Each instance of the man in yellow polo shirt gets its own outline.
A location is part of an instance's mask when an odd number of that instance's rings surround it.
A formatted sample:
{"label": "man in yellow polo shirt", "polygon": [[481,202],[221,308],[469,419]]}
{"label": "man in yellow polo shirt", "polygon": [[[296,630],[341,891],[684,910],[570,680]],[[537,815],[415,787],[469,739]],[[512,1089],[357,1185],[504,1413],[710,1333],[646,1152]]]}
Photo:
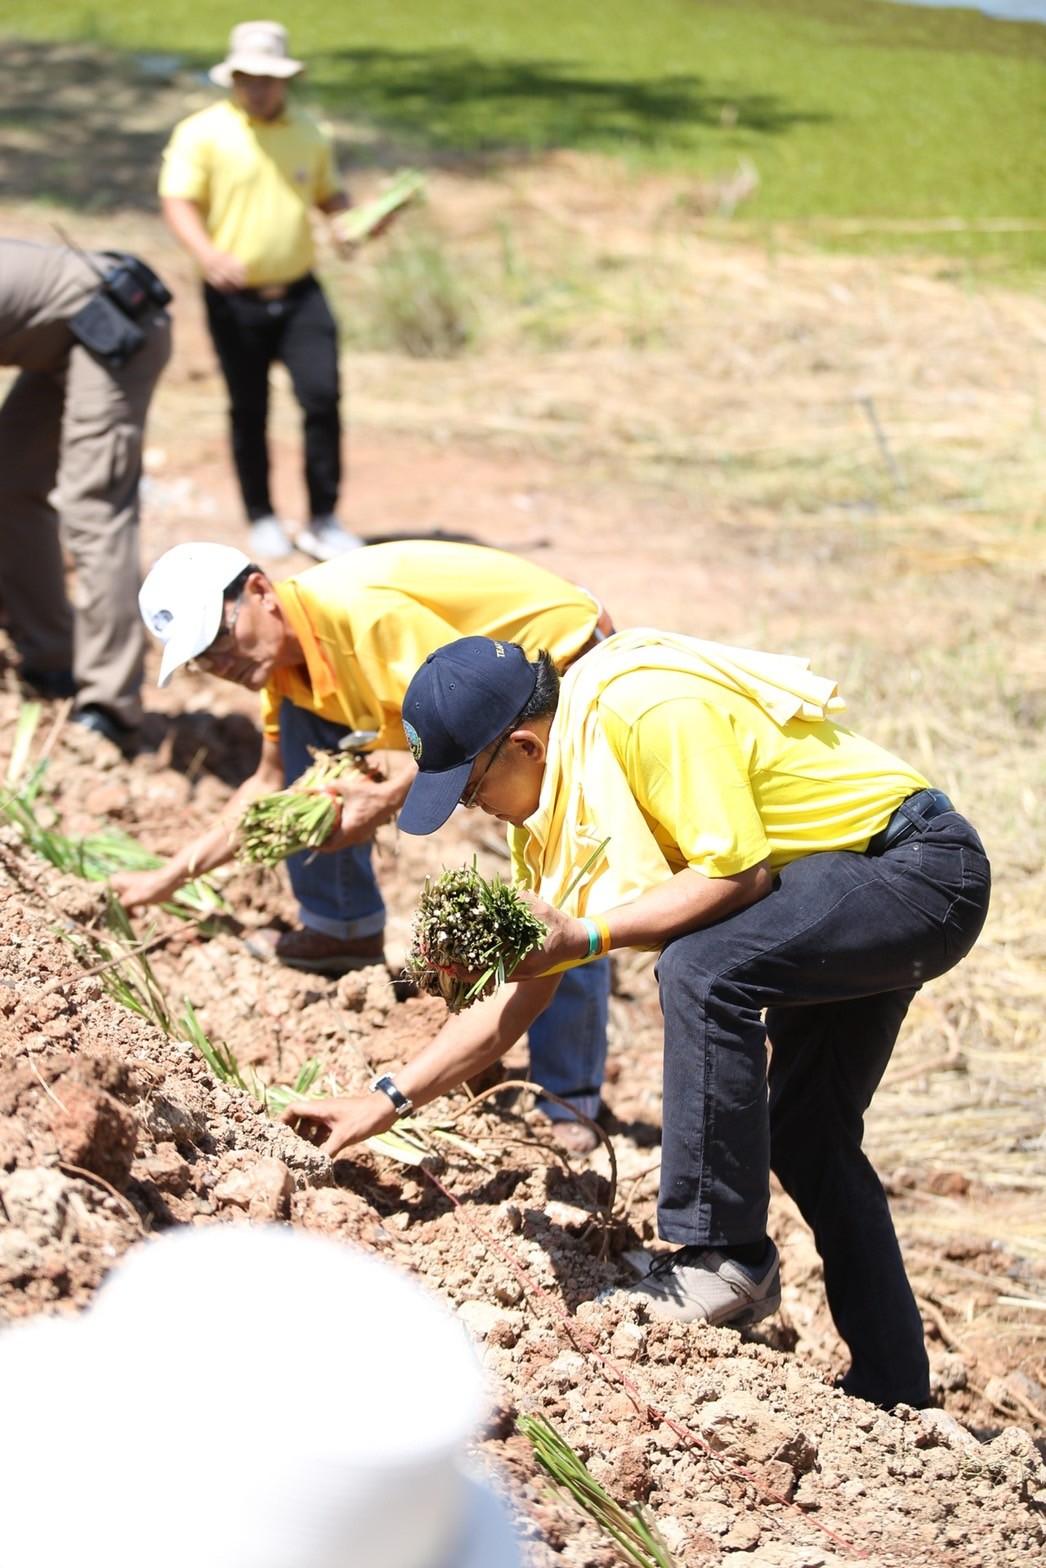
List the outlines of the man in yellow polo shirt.
{"label": "man in yellow polo shirt", "polygon": [[[215,824],[154,871],[114,876],[113,887],[128,907],[161,902],[185,881],[232,858],[236,826],[248,802],[299,777],[310,763],[309,748],[334,749],[351,731],[369,735],[372,748],[389,753],[384,781],[354,780],[346,792],[339,831],[321,854],[293,856],[287,867],[299,905],[301,929],[259,931],[249,941],[254,952],[304,970],[334,974],[382,960],[385,908],[371,862],[371,840],[377,826],[391,819],[403,800],[415,771],[401,724],[402,699],[414,671],[432,650],[466,632],[521,640],[536,654],[542,647],[564,669],[611,629],[604,612],[590,594],[541,567],[491,548],[426,541],[370,546],[274,584],[241,551],[208,542],[177,545],[154,564],[141,589],[140,604],[145,625],[164,645],[159,685],[187,661],[260,693],[263,736],[260,761]],[[605,1060],[609,965],[605,962],[570,978],[549,1017],[537,1019],[529,1037],[535,1080],[595,1117]],[[544,1105],[564,1145],[578,1147],[582,1127],[550,1102]]]}
{"label": "man in yellow polo shirt", "polygon": [[288,101],[288,83],[306,68],[290,56],[285,28],[274,22],[251,21],[232,28],[227,59],[209,72],[215,84],[232,89],[230,98],[188,117],[175,128],[164,154],[159,187],[165,220],[176,238],[196,260],[202,273],[207,321],[229,393],[232,452],[250,528],[249,549],[253,557],[272,560],[287,556],[293,547],[272,503],[266,435],[270,368],[277,359],[285,365],[303,415],[306,481],[311,517],[296,539],[297,548],[325,561],[360,543],[342,528],[336,513],[342,471],[337,327],[314,271],[314,249],[310,213],[313,206],[333,217],[351,205],[338,181],[329,140],[309,116]]}
{"label": "man in yellow polo shirt", "polygon": [[658,976],[665,1023],[660,1235],[675,1244],[629,1292],[658,1317],[743,1326],[770,1314],[780,1302],[778,1256],[766,1230],[771,1167],[814,1230],[833,1317],[853,1356],[843,1387],[883,1406],[926,1403],[930,1389],[921,1320],[906,1276],[883,1189],[861,1148],[864,1115],[914,994],[964,956],[981,930],[989,897],[988,861],[973,827],[915,769],[839,724],[835,683],[809,673],[806,662],[655,632],[624,632],[605,641],[559,679],[551,663],[510,645],[473,637],[435,651],[411,682],[402,707],[419,770],[399,818],[405,832],[435,832],[462,796],[511,824],[515,871],[549,930],[542,951],[528,956],[500,992],[450,1020],[420,1056],[364,1094],[288,1112],[330,1152],[390,1127],[405,1104],[422,1105],[497,1059],[549,1003],[563,975],[616,947],[659,948]]}

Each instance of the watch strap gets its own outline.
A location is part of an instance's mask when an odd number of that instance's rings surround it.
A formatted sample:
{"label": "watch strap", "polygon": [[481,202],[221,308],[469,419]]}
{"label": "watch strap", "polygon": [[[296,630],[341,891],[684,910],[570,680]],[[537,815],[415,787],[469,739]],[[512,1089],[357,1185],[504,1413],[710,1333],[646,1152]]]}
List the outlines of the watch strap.
{"label": "watch strap", "polygon": [[387,1074],[381,1074],[374,1078],[369,1087],[372,1092],[383,1092],[393,1104],[398,1116],[407,1115],[413,1108],[413,1101],[399,1090],[391,1076]]}

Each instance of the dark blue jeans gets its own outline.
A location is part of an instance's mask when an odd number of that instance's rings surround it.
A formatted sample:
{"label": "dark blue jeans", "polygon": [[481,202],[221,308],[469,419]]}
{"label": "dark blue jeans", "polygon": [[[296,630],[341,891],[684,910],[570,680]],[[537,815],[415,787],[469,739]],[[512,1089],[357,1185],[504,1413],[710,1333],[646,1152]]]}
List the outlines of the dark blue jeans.
{"label": "dark blue jeans", "polygon": [[[878,857],[847,852],[815,853],[784,867],[768,897],[726,920],[668,943],[657,964],[664,1021],[664,1110],[659,1230],[666,1240],[709,1247],[755,1241],[765,1234],[771,1167],[810,1225],[823,1262],[827,1297],[836,1325],[852,1354],[847,1391],[884,1405],[925,1402],[929,1391],[922,1323],[905,1273],[884,1190],[862,1149],[864,1113],[888,1063],[906,1010],[921,985],[958,963],[977,939],[988,909],[989,865],[978,835],[962,817],[952,811],[921,825],[913,836]],[[767,1037],[771,1047],[767,1094]]]}

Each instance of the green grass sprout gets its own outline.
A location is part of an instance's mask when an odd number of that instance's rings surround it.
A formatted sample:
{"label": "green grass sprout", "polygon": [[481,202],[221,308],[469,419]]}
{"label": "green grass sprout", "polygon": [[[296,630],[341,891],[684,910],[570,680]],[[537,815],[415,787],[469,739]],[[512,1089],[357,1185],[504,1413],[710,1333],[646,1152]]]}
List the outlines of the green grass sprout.
{"label": "green grass sprout", "polygon": [[[20,710],[4,784],[0,789],[0,815],[18,829],[28,847],[58,869],[90,881],[104,881],[117,871],[155,869],[164,863],[162,858],[145,849],[130,835],[115,826],[78,839],[60,832],[55,825],[56,812],[44,794],[46,759],[31,765],[30,756],[42,706],[38,703],[24,703]],[[226,903],[214,885],[203,877],[183,884],[161,908],[183,919],[200,919],[226,911]]]}
{"label": "green grass sprout", "polygon": [[582,1460],[550,1423],[544,1417],[519,1415],[516,1428],[530,1441],[537,1462],[559,1488],[608,1535],[625,1559],[639,1568],[675,1568],[674,1561],[665,1544],[639,1507],[626,1509],[616,1502],[596,1480]]}
{"label": "green grass sprout", "polygon": [[[459,1012],[475,1001],[494,992],[509,979],[524,956],[540,947],[549,928],[529,909],[516,888],[496,876],[488,881],[479,872],[474,858],[472,866],[443,872],[438,878],[425,880],[412,928],[412,941],[404,972],[424,992],[443,996],[451,1012]],[[603,838],[573,878],[562,901],[566,900],[605,850],[610,838]]]}

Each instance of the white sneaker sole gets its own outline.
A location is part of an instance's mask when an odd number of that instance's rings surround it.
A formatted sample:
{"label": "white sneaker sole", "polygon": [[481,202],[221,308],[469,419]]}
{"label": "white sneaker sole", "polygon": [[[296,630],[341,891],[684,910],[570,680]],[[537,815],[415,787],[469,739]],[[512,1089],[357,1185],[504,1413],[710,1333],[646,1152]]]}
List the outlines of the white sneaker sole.
{"label": "white sneaker sole", "polygon": [[336,543],[332,545],[327,545],[308,530],[304,530],[298,534],[295,542],[298,550],[315,560],[322,563],[334,560],[363,547],[363,541],[351,535],[345,534],[345,544]]}

